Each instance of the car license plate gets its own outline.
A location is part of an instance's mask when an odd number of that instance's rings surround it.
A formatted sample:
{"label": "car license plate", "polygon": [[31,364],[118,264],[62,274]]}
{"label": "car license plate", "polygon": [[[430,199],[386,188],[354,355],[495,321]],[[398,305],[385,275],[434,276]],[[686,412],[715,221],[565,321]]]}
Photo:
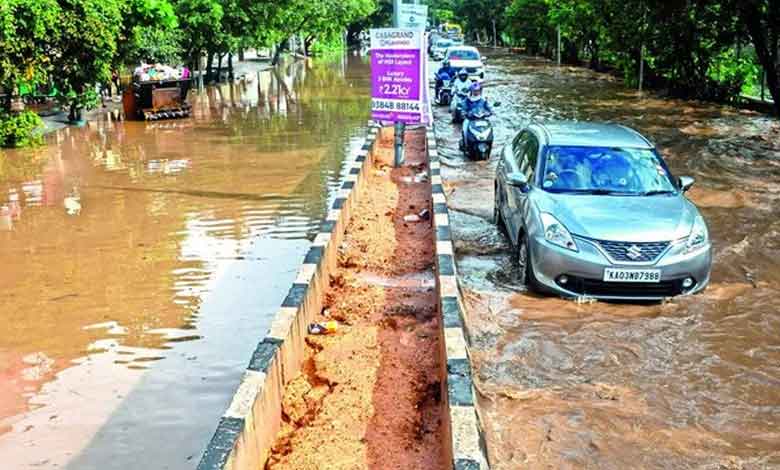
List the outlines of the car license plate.
{"label": "car license plate", "polygon": [[604,272],[604,282],[627,282],[650,283],[659,283],[661,279],[661,270],[641,269],[618,269],[606,268]]}

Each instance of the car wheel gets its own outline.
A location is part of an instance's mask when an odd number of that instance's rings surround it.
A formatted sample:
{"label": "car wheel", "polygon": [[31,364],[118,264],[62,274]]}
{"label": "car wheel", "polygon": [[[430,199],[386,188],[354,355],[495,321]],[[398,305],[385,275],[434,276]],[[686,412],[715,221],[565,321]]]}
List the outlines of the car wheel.
{"label": "car wheel", "polygon": [[529,292],[539,292],[538,285],[534,272],[531,254],[527,238],[525,235],[520,235],[516,249],[516,255],[515,257],[521,272],[520,275],[520,282],[525,285]]}

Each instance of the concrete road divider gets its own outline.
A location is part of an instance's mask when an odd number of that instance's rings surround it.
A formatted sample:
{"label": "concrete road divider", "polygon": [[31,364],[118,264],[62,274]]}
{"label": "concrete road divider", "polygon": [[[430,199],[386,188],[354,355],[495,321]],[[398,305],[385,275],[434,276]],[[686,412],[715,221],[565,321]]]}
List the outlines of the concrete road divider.
{"label": "concrete road divider", "polygon": [[259,470],[264,466],[281,424],[281,403],[285,385],[300,373],[308,325],[322,308],[323,294],[328,285],[330,273],[337,267],[337,248],[341,243],[358,188],[363,181],[361,177],[377,137],[378,128],[370,127],[364,143],[357,153],[349,157],[346,163],[348,170],[340,189],[307,254],[295,280],[272,322],[269,332],[257,347],[227,410],[219,422],[217,428],[198,465],[197,470]]}
{"label": "concrete road divider", "polygon": [[427,141],[431,179],[436,249],[437,283],[439,294],[439,308],[443,321],[447,370],[446,384],[447,388],[447,404],[450,435],[445,437],[451,442],[453,470],[474,470],[487,469],[488,465],[485,456],[482,429],[475,404],[475,392],[472,381],[471,368],[468,356],[468,337],[462,313],[462,304],[457,282],[456,270],[446,197],[440,174],[440,164],[434,130],[432,126],[427,132]]}
{"label": "concrete road divider", "polygon": [[[198,465],[197,470],[258,470],[264,467],[282,424],[282,400],[286,385],[299,375],[305,355],[307,329],[323,307],[324,295],[329,286],[330,275],[338,268],[338,248],[344,239],[346,226],[367,179],[365,173],[373,167],[375,145],[379,128],[371,127],[361,150],[347,160],[347,175],[301,266],[298,275],[276,315],[267,334],[257,347],[228,408],[218,423],[217,428]],[[480,423],[476,408],[468,352],[468,337],[464,325],[449,223],[449,216],[440,174],[440,166],[433,129],[429,127],[426,134],[432,198],[433,219],[432,228],[435,232],[438,309],[441,315],[444,341],[438,352],[446,361],[446,371],[442,369],[442,395],[446,405],[442,435],[447,456],[455,470],[476,470],[487,469]]]}

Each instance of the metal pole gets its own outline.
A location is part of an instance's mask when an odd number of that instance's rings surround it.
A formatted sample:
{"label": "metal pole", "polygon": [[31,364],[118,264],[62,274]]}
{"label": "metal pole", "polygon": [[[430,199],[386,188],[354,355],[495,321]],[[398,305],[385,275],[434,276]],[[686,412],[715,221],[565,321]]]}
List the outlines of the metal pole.
{"label": "metal pole", "polygon": [[400,23],[400,5],[402,4],[402,0],[393,0],[393,17],[392,15],[393,23],[393,27],[398,28]]}
{"label": "metal pole", "polygon": [[497,48],[497,38],[496,21],[494,18],[492,21],[493,31],[494,45],[494,49]]}
{"label": "metal pole", "polygon": [[201,65],[201,55],[200,50],[197,55],[197,59],[198,83],[198,92],[202,94],[204,86],[203,77],[203,73]]}
{"label": "metal pole", "polygon": [[561,64],[561,30],[560,25],[558,25],[557,30],[557,65],[560,66]]}
{"label": "metal pole", "polygon": [[[404,158],[403,152],[404,150],[403,146],[405,127],[403,122],[396,122],[394,128],[394,167],[400,167]],[[400,27],[400,8],[403,0],[393,0],[393,25],[396,29]]]}
{"label": "metal pole", "polygon": [[640,51],[639,77],[638,87],[638,91],[641,93],[643,90],[643,84],[644,62],[644,55],[645,49],[644,42],[641,46]]}
{"label": "metal pole", "polygon": [[638,91],[641,93],[643,90],[644,59],[645,51],[645,43],[644,39],[645,33],[647,11],[642,4],[643,13],[641,31],[641,36],[640,57],[639,72]]}

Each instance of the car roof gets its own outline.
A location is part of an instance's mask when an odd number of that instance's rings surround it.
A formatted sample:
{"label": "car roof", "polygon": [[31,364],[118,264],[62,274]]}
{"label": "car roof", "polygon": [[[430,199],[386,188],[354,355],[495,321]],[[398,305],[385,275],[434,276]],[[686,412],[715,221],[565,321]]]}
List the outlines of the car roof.
{"label": "car roof", "polygon": [[633,129],[619,124],[571,121],[550,121],[531,125],[530,129],[536,127],[538,133],[542,135],[548,145],[600,147],[621,147],[653,149],[654,145],[647,139]]}
{"label": "car roof", "polygon": [[447,52],[458,51],[458,50],[465,51],[473,51],[478,53],[479,52],[476,47],[457,45],[459,46],[450,47]]}

